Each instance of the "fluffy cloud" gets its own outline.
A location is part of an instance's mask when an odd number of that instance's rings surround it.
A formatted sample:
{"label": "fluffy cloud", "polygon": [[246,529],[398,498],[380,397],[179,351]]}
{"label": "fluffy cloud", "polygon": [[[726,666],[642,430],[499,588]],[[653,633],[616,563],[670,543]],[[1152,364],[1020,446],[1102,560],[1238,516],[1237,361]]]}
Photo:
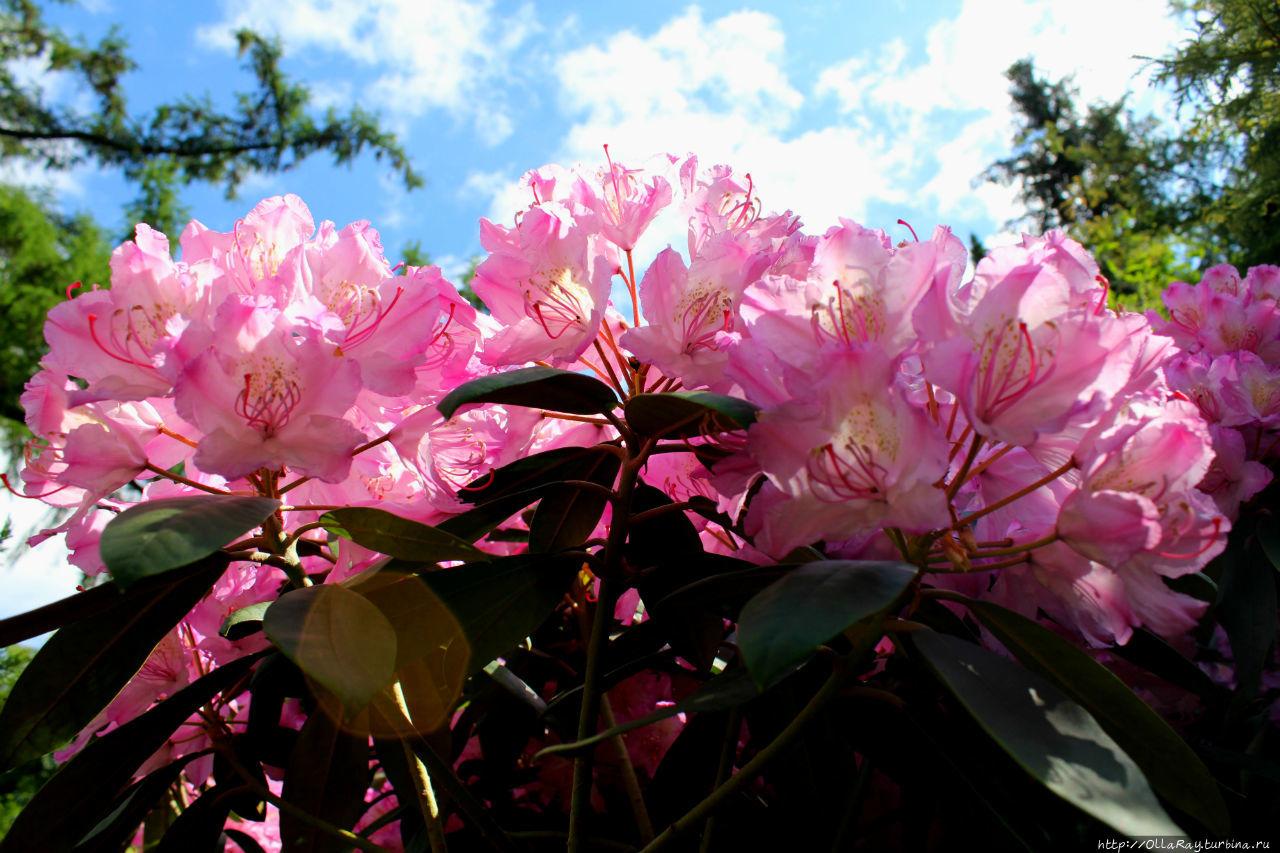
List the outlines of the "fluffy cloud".
{"label": "fluffy cloud", "polygon": [[531,5],[525,4],[514,15],[494,16],[491,0],[434,0],[428,4],[411,0],[331,0],[318,4],[311,0],[228,0],[222,21],[198,29],[198,40],[211,47],[233,50],[235,30],[243,28],[279,35],[292,50],[327,51],[374,72],[375,78],[355,99],[406,120],[438,108],[473,124],[478,138],[491,145],[499,143],[513,131],[503,93],[512,54],[539,28]]}

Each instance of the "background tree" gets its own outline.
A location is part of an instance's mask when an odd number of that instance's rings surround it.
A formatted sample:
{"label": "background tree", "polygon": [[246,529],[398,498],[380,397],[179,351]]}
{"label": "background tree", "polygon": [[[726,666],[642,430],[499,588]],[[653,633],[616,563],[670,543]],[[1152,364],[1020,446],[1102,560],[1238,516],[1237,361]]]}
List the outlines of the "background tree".
{"label": "background tree", "polygon": [[1195,35],[1168,56],[1153,61],[1153,80],[1173,87],[1181,123],[1173,129],[1152,116],[1136,117],[1123,100],[1080,108],[1069,79],[1053,81],[1037,76],[1030,59],[1017,62],[1007,72],[1017,122],[1012,155],[993,164],[983,178],[1016,187],[1027,212],[1014,222],[1041,230],[1060,226],[1091,249],[1119,294],[1134,294],[1140,304],[1151,305],[1162,286],[1175,279],[1195,279],[1199,268],[1224,261],[1245,268],[1280,259],[1280,46],[1280,5],[1241,0],[1201,0],[1174,4],[1174,11],[1194,16]]}
{"label": "background tree", "polygon": [[[56,171],[86,162],[121,170],[139,189],[122,213],[128,223],[143,221],[173,235],[189,217],[180,200],[180,188],[195,181],[221,185],[231,198],[246,175],[287,170],[314,153],[329,153],[337,164],[348,164],[364,152],[389,163],[408,189],[423,183],[395,136],[380,129],[376,117],[355,107],[347,112],[311,110],[309,88],[291,80],[280,70],[281,44],[248,31],[236,33],[241,55],[254,83],[251,90],[234,94],[232,109],[221,110],[210,95],[188,96],[140,114],[130,111],[122,78],[137,67],[128,55],[126,42],[114,29],[95,45],[73,38],[44,19],[41,5],[33,0],[0,0],[0,160],[20,159]],[[41,331],[45,311],[76,281],[106,283],[109,277],[107,262],[113,239],[87,217],[60,214],[53,198],[11,186],[0,189],[0,331],[4,336],[0,359],[0,416],[21,420],[18,396],[45,349]],[[42,59],[50,70],[66,72],[94,96],[94,108],[81,111],[51,99],[46,91],[25,82],[17,68],[18,60]]]}

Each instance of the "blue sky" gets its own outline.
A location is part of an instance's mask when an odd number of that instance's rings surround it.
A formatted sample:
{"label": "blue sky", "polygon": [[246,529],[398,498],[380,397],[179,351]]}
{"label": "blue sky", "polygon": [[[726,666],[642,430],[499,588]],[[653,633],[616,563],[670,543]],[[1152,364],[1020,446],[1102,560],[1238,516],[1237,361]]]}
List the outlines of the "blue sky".
{"label": "blue sky", "polygon": [[[288,173],[251,177],[229,203],[218,189],[193,188],[183,196],[197,218],[223,232],[264,196],[295,191],[309,204],[317,220],[369,220],[381,232],[389,257],[413,239],[454,276],[479,249],[477,218],[506,219],[528,200],[515,184],[525,171],[549,162],[599,164],[607,142],[615,160],[632,165],[658,153],[697,153],[703,163],[725,162],[752,175],[766,208],[799,212],[811,233],[821,233],[841,215],[904,236],[899,217],[926,235],[939,222],[997,243],[1013,238],[1001,229],[1017,211],[1012,189],[974,182],[988,164],[1008,152],[1012,121],[1003,70],[1026,55],[1051,77],[1073,74],[1085,101],[1130,95],[1133,108],[1171,119],[1168,95],[1148,89],[1142,56],[1159,56],[1188,34],[1183,23],[1168,17],[1165,0],[882,0],[878,2],[648,2],[642,15],[636,4],[443,0],[224,0],[200,4],[98,0],[47,11],[50,19],[93,40],[118,23],[140,68],[126,78],[128,99],[138,110],[188,94],[208,93],[220,100],[252,84],[235,55],[233,31],[243,25],[284,39],[286,73],[309,83],[316,103],[343,109],[358,103],[398,134],[428,182],[426,189],[406,193],[386,166],[365,157],[347,170],[318,155]],[[75,573],[57,572],[56,544],[49,542],[0,573],[0,617],[70,593]],[[65,208],[85,209],[123,233],[121,203],[133,194],[117,174],[86,166],[61,175],[8,174],[51,184]],[[26,73],[72,104],[88,98],[33,62]],[[641,252],[650,256],[681,237],[675,230],[658,232]]]}

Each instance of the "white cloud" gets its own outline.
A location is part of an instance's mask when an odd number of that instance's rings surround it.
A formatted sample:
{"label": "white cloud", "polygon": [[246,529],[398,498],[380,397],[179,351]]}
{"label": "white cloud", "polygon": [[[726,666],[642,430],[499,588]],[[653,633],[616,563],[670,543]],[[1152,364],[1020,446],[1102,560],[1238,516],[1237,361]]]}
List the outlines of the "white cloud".
{"label": "white cloud", "polygon": [[[486,144],[497,144],[511,133],[512,125],[499,88],[508,73],[511,55],[539,29],[532,5],[522,6],[514,15],[494,16],[491,0],[339,0],[228,0],[222,21],[199,28],[196,38],[207,46],[228,50],[234,49],[234,31],[244,27],[280,36],[289,51],[329,51],[378,75],[359,95],[359,100],[394,115],[416,117],[436,108],[476,124],[478,134]],[[343,92],[340,82],[333,91]]]}

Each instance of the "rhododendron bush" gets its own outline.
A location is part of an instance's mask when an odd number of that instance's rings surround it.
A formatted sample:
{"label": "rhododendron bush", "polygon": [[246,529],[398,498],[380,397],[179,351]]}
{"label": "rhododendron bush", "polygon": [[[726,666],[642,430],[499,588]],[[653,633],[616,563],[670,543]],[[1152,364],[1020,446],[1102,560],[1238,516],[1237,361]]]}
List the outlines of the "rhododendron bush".
{"label": "rhododendron bush", "polygon": [[[369,223],[317,223],[298,196],[267,198],[225,233],[192,221],[174,246],[145,224],[113,254],[111,286],[71,291],[44,327],[50,351],[22,398],[32,439],[16,491],[70,511],[60,528],[75,564],[99,582],[61,602],[0,623],[6,645],[57,628],[0,711],[0,759],[10,768],[54,750],[64,766],[21,815],[0,850],[395,850],[922,849],[983,832],[995,846],[1051,847],[1109,835],[1247,834],[1275,800],[1275,569],[1280,547],[1267,490],[1280,450],[1280,267],[1217,268],[1164,294],[1170,319],[1110,307],[1107,284],[1087,250],[1057,231],[994,251],[966,273],[967,251],[947,228],[890,235],[846,220],[812,233],[791,212],[772,213],[748,174],[664,157],[656,168],[539,169],[525,176],[529,204],[504,223],[480,222],[485,258],[470,285],[489,310],[479,313],[435,267],[392,267]],[[650,246],[658,216],[687,226],[687,245]]]}

